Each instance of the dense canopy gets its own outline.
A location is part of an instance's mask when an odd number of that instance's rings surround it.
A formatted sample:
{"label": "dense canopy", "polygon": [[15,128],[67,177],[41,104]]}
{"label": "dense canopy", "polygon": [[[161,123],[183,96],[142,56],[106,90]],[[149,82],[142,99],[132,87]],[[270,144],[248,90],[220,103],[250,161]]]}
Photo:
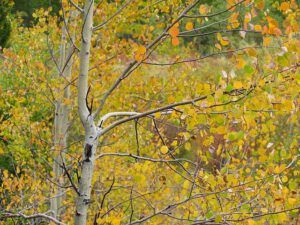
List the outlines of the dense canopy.
{"label": "dense canopy", "polygon": [[262,225],[299,224],[300,194],[299,189],[300,166],[299,137],[300,76],[299,3],[295,0],[83,0],[35,1],[30,5],[25,1],[4,1],[0,5],[0,158],[0,224],[72,224],[81,225],[158,224],[187,224]]}

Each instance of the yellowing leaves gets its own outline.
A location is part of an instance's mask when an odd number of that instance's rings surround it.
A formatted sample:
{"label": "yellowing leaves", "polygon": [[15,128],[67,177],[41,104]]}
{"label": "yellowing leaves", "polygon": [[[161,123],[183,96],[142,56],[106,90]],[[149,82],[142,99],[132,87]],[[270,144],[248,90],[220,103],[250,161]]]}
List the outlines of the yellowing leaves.
{"label": "yellowing leaves", "polygon": [[255,49],[253,48],[249,48],[251,49],[247,49],[247,51],[248,55],[252,57],[256,57],[257,55],[257,53]]}
{"label": "yellowing leaves", "polygon": [[216,43],[215,46],[217,49],[222,50],[222,46],[218,43]]}
{"label": "yellowing leaves", "polygon": [[288,198],[288,203],[291,205],[295,205],[295,204],[297,201],[297,199],[293,198]]}
{"label": "yellowing leaves", "polygon": [[269,46],[271,41],[271,37],[264,37],[263,40],[263,45],[265,46]]}
{"label": "yellowing leaves", "polygon": [[184,147],[185,147],[186,150],[191,150],[191,143],[189,142],[187,142]]}
{"label": "yellowing leaves", "polygon": [[256,6],[258,9],[263,10],[265,6],[264,0],[259,0],[261,1],[257,1]]}
{"label": "yellowing leaves", "polygon": [[135,53],[135,60],[139,62],[141,62],[145,57],[147,50],[145,46],[139,46],[136,52]]}
{"label": "yellowing leaves", "polygon": [[243,88],[243,83],[240,81],[236,81],[233,83],[233,87],[236,89],[240,89]]}
{"label": "yellowing leaves", "polygon": [[290,8],[290,4],[287,2],[282,2],[280,6],[280,10],[285,11],[286,11]]}
{"label": "yellowing leaves", "polygon": [[228,20],[228,24],[227,28],[230,29],[232,28],[233,29],[237,28],[240,24],[238,20],[239,12],[235,12],[232,14],[231,15]]}
{"label": "yellowing leaves", "polygon": [[217,33],[217,38],[220,43],[222,46],[225,46],[229,45],[229,39],[226,37],[221,37],[223,36],[219,33]]}
{"label": "yellowing leaves", "polygon": [[256,223],[253,219],[249,219],[248,221],[248,225],[255,225]]}
{"label": "yellowing leaves", "polygon": [[202,15],[206,14],[208,9],[207,8],[205,5],[201,4],[199,8],[199,13]]}
{"label": "yellowing leaves", "polygon": [[239,69],[245,68],[244,67],[246,64],[246,62],[242,55],[240,55],[236,57],[238,58],[236,59],[237,61],[236,67]]}
{"label": "yellowing leaves", "polygon": [[282,182],[286,183],[288,181],[288,177],[286,176],[284,176],[281,178]]}
{"label": "yellowing leaves", "polygon": [[188,22],[185,27],[187,29],[185,30],[191,31],[189,30],[193,30],[194,26],[195,25],[191,22]]}
{"label": "yellowing leaves", "polygon": [[251,21],[252,17],[251,13],[247,13],[245,16],[245,20],[244,21],[245,23],[249,23]]}
{"label": "yellowing leaves", "polygon": [[161,147],[160,150],[162,154],[167,154],[169,150],[167,146],[166,147],[165,145]]}
{"label": "yellowing leaves", "polygon": [[283,164],[281,165],[279,165],[274,168],[274,172],[275,174],[279,174],[282,173],[285,168],[285,165]]}
{"label": "yellowing leaves", "polygon": [[262,31],[262,29],[261,25],[255,25],[254,28],[255,31],[260,32]]}

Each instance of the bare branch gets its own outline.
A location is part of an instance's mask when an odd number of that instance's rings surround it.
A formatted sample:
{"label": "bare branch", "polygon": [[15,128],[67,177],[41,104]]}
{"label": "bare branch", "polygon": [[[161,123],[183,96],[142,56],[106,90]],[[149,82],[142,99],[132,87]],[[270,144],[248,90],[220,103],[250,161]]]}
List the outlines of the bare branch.
{"label": "bare branch", "polygon": [[131,116],[139,114],[136,112],[110,112],[112,113],[108,113],[101,117],[100,121],[99,119],[98,127],[100,128],[102,127],[104,122],[111,117],[126,116]]}
{"label": "bare branch", "polygon": [[70,4],[76,8],[80,13],[83,13],[83,9],[76,4],[73,0],[68,0]]}
{"label": "bare branch", "polygon": [[221,33],[240,32],[252,33],[256,33],[261,34],[261,31],[250,30],[242,29],[232,29],[230,30],[217,30],[205,33],[188,34],[179,34],[178,37],[198,37],[207,36],[212,34]]}
{"label": "bare branch", "polygon": [[254,48],[259,49],[264,47],[258,46],[250,46],[248,47],[244,47],[242,48],[225,51],[219,52],[214,53],[202,56],[198,58],[186,59],[172,62],[168,62],[162,63],[156,62],[144,61],[143,64],[158,66],[166,66],[179,64],[186,63],[194,62],[198,61],[211,57],[219,55],[228,54],[232,53],[249,49]]}
{"label": "bare branch", "polygon": [[27,220],[32,219],[39,218],[43,218],[47,220],[56,223],[54,224],[62,225],[66,225],[66,224],[61,222],[53,217],[50,216],[45,213],[39,213],[30,215],[26,215],[22,213],[21,212],[17,213],[1,212],[0,215],[0,219],[16,218],[23,218]]}
{"label": "bare branch", "polygon": [[181,158],[168,160],[164,159],[158,159],[152,158],[136,155],[129,153],[103,153],[97,156],[96,155],[96,160],[97,159],[108,156],[128,157],[130,157],[136,159],[147,161],[162,163],[166,163],[179,162],[181,161],[190,163],[194,165],[195,165],[195,163],[187,159]]}
{"label": "bare branch", "polygon": [[103,208],[104,202],[106,197],[111,191],[115,182],[115,177],[113,177],[113,180],[109,188],[105,193],[103,196],[103,198],[101,202],[101,210]]}
{"label": "bare branch", "polygon": [[121,13],[123,9],[125,9],[128,5],[134,1],[135,0],[130,0],[128,1],[123,5],[110,17],[105,21],[102,23],[94,27],[93,30],[95,31],[100,29],[110,22],[111,20]]}

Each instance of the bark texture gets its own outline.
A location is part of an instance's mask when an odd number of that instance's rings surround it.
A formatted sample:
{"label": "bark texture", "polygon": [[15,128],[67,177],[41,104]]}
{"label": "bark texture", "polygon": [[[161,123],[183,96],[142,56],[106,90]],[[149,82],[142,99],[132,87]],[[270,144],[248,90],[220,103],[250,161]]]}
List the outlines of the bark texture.
{"label": "bark texture", "polygon": [[[66,101],[70,99],[71,95],[70,85],[68,85],[64,88],[65,85],[61,85],[62,88],[57,90],[60,94],[58,100],[57,98],[55,104],[54,127],[53,154],[54,158],[53,167],[54,180],[57,185],[53,184],[53,191],[50,204],[50,209],[53,213],[53,217],[60,218],[61,214],[63,211],[62,204],[64,197],[64,190],[62,187],[66,183],[63,177],[64,171],[62,167],[64,158],[64,154],[67,150],[67,143],[69,120],[70,106]],[[62,31],[62,35],[60,49],[59,69],[59,73],[58,77],[64,77],[65,80],[70,81],[71,79],[73,60],[72,56],[73,54],[73,47],[70,41],[67,44],[67,30],[66,26],[63,26]],[[70,22],[71,24],[76,14],[71,12]],[[75,33],[71,38],[74,40],[75,38]]]}
{"label": "bark texture", "polygon": [[85,142],[83,150],[83,158],[82,163],[80,184],[79,191],[79,195],[76,201],[75,225],[85,225],[87,220],[88,206],[89,208],[92,181],[93,171],[94,169],[95,153],[98,143],[97,135],[97,131],[92,114],[89,110],[87,105],[88,85],[88,81],[89,61],[90,55],[91,39],[93,27],[93,16],[94,0],[86,0],[84,8],[83,24],[82,35],[82,39],[80,53],[80,71],[78,81],[78,107],[80,118],[85,130]]}

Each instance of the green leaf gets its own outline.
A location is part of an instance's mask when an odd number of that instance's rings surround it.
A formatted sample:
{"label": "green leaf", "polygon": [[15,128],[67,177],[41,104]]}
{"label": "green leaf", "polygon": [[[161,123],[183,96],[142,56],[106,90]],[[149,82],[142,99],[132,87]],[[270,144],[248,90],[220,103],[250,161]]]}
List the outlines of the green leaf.
{"label": "green leaf", "polygon": [[233,86],[230,84],[228,84],[228,85],[225,90],[225,91],[229,92],[233,90]]}
{"label": "green leaf", "polygon": [[248,65],[245,65],[244,70],[247,75],[252,75],[255,71],[255,70],[252,66]]}
{"label": "green leaf", "polygon": [[206,219],[209,219],[213,217],[214,215],[215,214],[211,211],[209,211],[209,212],[205,214]]}

